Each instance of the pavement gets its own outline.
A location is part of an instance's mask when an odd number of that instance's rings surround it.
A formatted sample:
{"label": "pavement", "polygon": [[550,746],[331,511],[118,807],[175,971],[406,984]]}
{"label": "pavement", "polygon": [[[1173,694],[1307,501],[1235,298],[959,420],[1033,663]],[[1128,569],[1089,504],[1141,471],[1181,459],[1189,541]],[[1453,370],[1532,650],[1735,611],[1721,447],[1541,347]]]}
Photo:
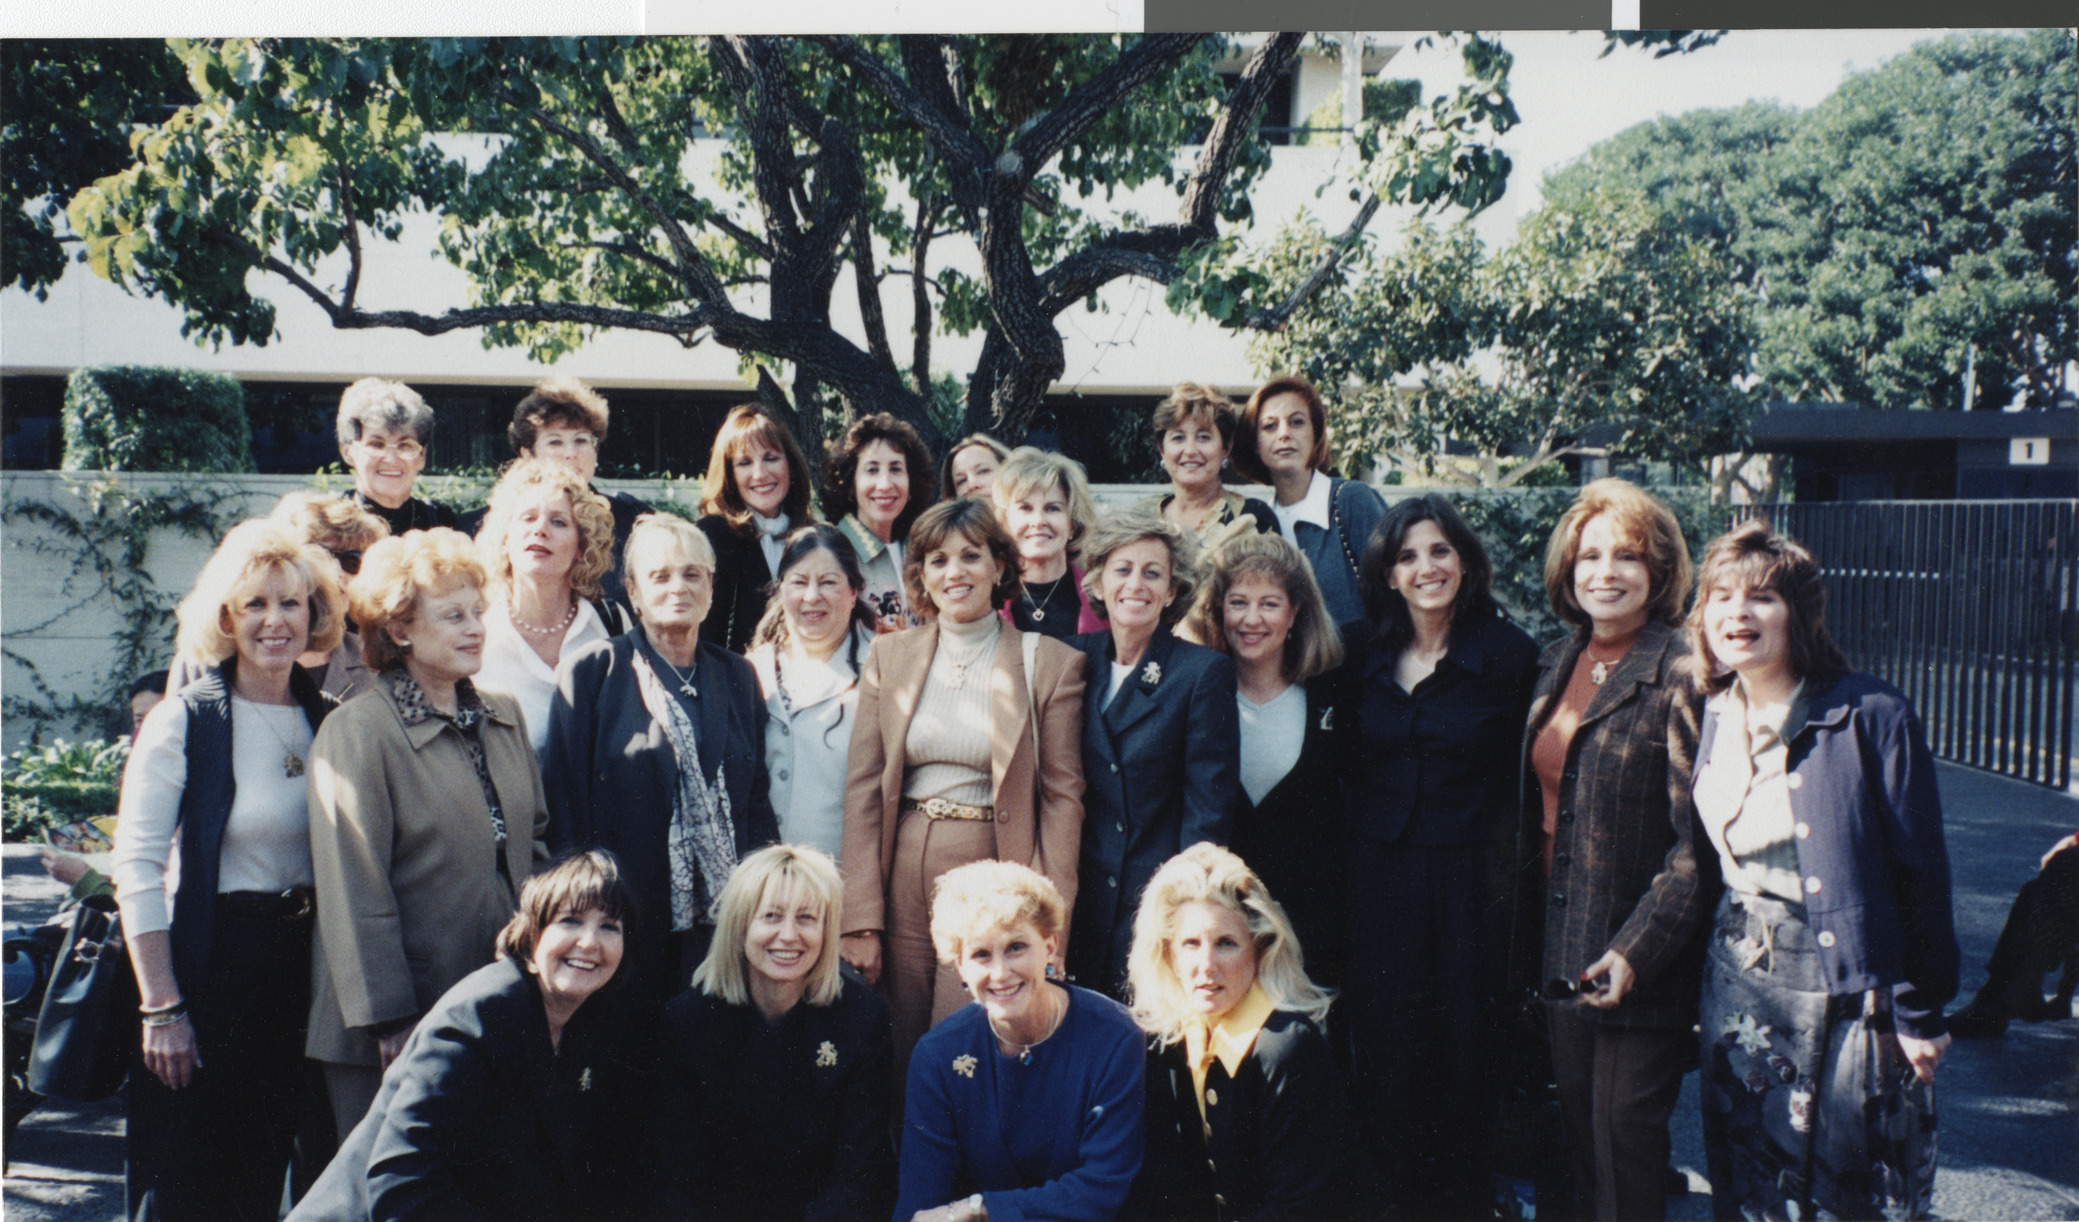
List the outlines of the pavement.
{"label": "pavement", "polygon": [[[1940,1165],[1934,1200],[1935,1216],[1948,1219],[2079,1219],[2079,1019],[2049,1023],[2012,1023],[2003,1038],[1952,1044],[1937,1076]],[[1984,979],[1984,966],[2014,895],[2050,844],[2079,828],[2079,796],[1948,764],[1938,764],[1953,875],[1956,927],[1963,954],[1963,1003]],[[120,1099],[84,1107],[47,1104],[24,1120],[5,1150],[9,1162],[0,1199],[9,1222],[114,1222],[122,1216],[122,1105]],[[42,873],[33,848],[6,844],[0,883],[6,925],[41,923],[56,908],[63,891]],[[1711,1211],[1692,1074],[1673,1122],[1674,1161],[1692,1190],[1669,1199],[1670,1219],[1709,1219]]]}

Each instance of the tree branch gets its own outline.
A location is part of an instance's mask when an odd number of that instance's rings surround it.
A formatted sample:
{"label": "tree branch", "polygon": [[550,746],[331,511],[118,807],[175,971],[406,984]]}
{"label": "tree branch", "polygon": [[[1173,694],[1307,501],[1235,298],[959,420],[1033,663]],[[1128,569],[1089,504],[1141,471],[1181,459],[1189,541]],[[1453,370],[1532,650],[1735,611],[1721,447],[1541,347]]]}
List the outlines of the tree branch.
{"label": "tree branch", "polygon": [[927,199],[919,197],[911,244],[911,262],[913,318],[913,349],[911,367],[911,386],[919,396],[928,396],[930,392],[930,356],[932,343],[933,315],[929,294],[929,279],[926,273],[928,251],[943,202],[935,195]]}
{"label": "tree branch", "polygon": [[1007,155],[996,160],[997,173],[1025,182],[1088,127],[1115,109],[1130,92],[1161,74],[1207,36],[1203,34],[1145,34],[1099,74],[1080,85],[1012,145]]}
{"label": "tree branch", "polygon": [[1263,43],[1250,58],[1206,140],[1185,191],[1179,218],[1183,225],[1208,237],[1214,235],[1219,197],[1245,143],[1257,139],[1258,122],[1280,78],[1296,56],[1304,36],[1298,33],[1281,33]]}
{"label": "tree branch", "polygon": [[870,355],[894,369],[894,362],[876,276],[870,223],[867,211],[859,208],[853,212],[851,250],[860,310],[867,336]]}
{"label": "tree branch", "polygon": [[[949,174],[963,206],[971,210],[980,208],[980,178],[988,161],[987,152],[956,105],[950,103],[950,86],[940,95],[936,84],[945,81],[943,59],[935,72],[926,67],[928,58],[921,54],[924,44],[904,40],[906,66],[914,77],[927,83],[922,91],[900,78],[855,39],[842,36],[823,36],[815,39],[833,58],[859,75],[923,131],[947,162]],[[912,46],[919,47],[913,58]]]}
{"label": "tree branch", "polygon": [[1243,327],[1254,330],[1274,331],[1283,326],[1298,309],[1325,285],[1381,207],[1381,196],[1372,191],[1344,232],[1332,240],[1330,246],[1307,276],[1281,301],[1274,305],[1258,309],[1245,320]]}

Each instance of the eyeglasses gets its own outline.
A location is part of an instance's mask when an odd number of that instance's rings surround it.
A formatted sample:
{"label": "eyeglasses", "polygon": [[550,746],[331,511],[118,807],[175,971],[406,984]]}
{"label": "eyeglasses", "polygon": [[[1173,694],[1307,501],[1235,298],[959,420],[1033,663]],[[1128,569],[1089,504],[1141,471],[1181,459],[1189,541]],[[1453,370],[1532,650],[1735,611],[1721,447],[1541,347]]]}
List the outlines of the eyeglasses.
{"label": "eyeglasses", "polygon": [[406,462],[414,462],[423,457],[426,452],[424,446],[417,441],[409,440],[393,444],[362,439],[355,443],[372,454],[378,456],[393,454]]}

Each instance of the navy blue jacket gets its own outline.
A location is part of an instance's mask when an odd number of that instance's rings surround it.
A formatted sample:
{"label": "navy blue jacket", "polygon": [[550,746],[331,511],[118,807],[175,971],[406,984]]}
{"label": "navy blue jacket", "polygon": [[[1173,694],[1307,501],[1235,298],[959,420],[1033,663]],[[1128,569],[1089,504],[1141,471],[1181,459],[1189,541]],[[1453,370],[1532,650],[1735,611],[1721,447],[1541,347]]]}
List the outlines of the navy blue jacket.
{"label": "navy blue jacket", "polygon": [[373,1105],[292,1215],[293,1222],[387,1222],[406,1219],[561,1220],[624,1217],[633,1201],[628,1094],[632,1069],[618,1050],[624,1046],[611,991],[590,997],[566,1024],[559,1046],[552,1043],[537,981],[515,961],[502,958],[462,979],[427,1013],[388,1072]]}
{"label": "navy blue jacket", "polygon": [[1083,728],[1084,820],[1068,956],[1070,974],[1081,984],[1117,996],[1123,988],[1134,915],[1143,889],[1158,867],[1184,848],[1202,841],[1226,844],[1238,798],[1239,717],[1234,666],[1224,654],[1180,640],[1165,627],[1158,630],[1110,706],[1105,703],[1112,676],[1112,639],[1109,633],[1085,633],[1070,641],[1088,655]]}
{"label": "navy blue jacket", "polygon": [[[174,901],[170,937],[175,978],[188,997],[201,992],[207,979],[223,839],[235,796],[230,695],[235,686],[235,654],[184,686],[174,697],[187,704],[186,779],[178,811],[178,832],[182,845],[180,878]],[[300,665],[293,665],[288,690],[315,731],[334,704]]]}
{"label": "navy blue jacket", "polygon": [[[1953,930],[1950,877],[1935,770],[1919,721],[1904,695],[1872,676],[1850,673],[1807,697],[1807,720],[1788,745],[1788,794],[1796,823],[1795,846],[1806,891],[1805,904],[1831,994],[1850,994],[1884,987],[1893,991],[1895,1020],[1906,1033],[1929,1040],[1947,1032],[1942,1008],[1956,995],[1960,958]],[[1706,704],[1696,770],[1701,776],[1716,736],[1717,710]]]}
{"label": "navy blue jacket", "polygon": [[1295,542],[1310,563],[1331,618],[1340,625],[1363,622],[1367,618],[1359,572],[1364,549],[1386,509],[1379,493],[1365,483],[1331,477],[1329,530],[1306,523],[1294,525]]}

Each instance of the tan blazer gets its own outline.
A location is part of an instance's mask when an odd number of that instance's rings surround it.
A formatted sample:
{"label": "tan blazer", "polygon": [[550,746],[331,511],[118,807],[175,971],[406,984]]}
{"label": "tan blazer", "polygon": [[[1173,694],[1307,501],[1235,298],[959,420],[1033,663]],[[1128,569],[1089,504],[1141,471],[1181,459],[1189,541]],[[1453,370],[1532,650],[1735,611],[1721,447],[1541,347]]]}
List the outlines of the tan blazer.
{"label": "tan blazer", "polygon": [[373,688],[338,708],[321,728],[311,750],[309,812],[317,907],[312,1006],[305,1054],[332,1063],[376,1065],[376,1043],[362,1028],[423,1014],[460,979],[493,960],[495,937],[516,908],[515,888],[546,861],[547,808],[538,769],[512,697],[480,692],[490,715],[480,729],[487,765],[509,831],[504,860],[513,886],[496,872],[491,819],[460,731],[437,716],[406,726],[389,678],[379,678]]}
{"label": "tan blazer", "polygon": [[[1031,866],[1054,882],[1072,911],[1083,817],[1081,736],[1085,679],[1083,655],[1065,644],[1042,637],[1035,656],[1035,697],[1028,697],[1021,644],[1013,630],[997,649],[990,677],[992,788],[1000,859]],[[939,638],[936,623],[877,638],[864,663],[849,754],[841,861],[845,886],[842,932],[881,931],[905,775],[906,739]],[[1039,718],[1036,754],[1031,709],[1036,702]]]}

